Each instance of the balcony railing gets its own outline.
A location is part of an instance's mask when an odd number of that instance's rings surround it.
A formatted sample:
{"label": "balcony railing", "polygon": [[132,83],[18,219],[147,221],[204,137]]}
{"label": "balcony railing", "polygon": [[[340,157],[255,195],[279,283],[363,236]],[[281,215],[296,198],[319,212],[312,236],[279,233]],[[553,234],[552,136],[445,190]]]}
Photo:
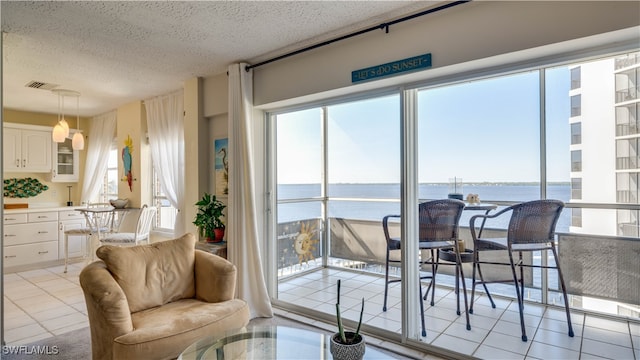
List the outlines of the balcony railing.
{"label": "balcony railing", "polygon": [[638,169],[638,165],[640,162],[640,157],[638,156],[631,156],[629,157],[617,157],[616,160],[616,169],[620,170],[627,169]]}
{"label": "balcony railing", "polygon": [[617,124],[616,127],[616,136],[622,136],[638,134],[640,131],[640,125],[639,123],[634,121],[634,122],[627,123],[623,124]]}
{"label": "balcony railing", "polygon": [[617,202],[621,203],[632,204],[637,204],[638,202],[638,191],[636,190],[617,190],[616,192],[616,196]]}
{"label": "balcony railing", "polygon": [[635,87],[631,87],[626,89],[617,90],[615,94],[615,99],[616,103],[631,101],[637,99],[638,90],[639,89]]}
{"label": "balcony railing", "polygon": [[630,67],[637,64],[640,64],[640,54],[638,53],[633,53],[635,54],[631,54],[621,57],[617,57],[615,60],[615,70],[618,70],[623,68]]}
{"label": "balcony railing", "polygon": [[[383,277],[386,252],[386,242],[382,229],[381,221],[362,220],[338,218],[328,218],[326,228],[321,219],[310,219],[278,224],[278,277],[283,278],[315,269],[323,266],[323,257],[326,257],[328,265],[337,264],[342,267],[375,273]],[[572,296],[586,296],[609,300],[636,309],[640,302],[640,264],[637,260],[640,256],[639,226],[635,224],[621,224],[624,232],[635,232],[634,237],[623,237],[568,233],[559,233],[558,246],[562,268]],[[525,268],[525,286],[534,294],[542,294],[545,290],[541,288],[543,271]],[[504,267],[482,267],[485,279],[504,279]],[[501,237],[506,236],[504,229],[485,228],[485,237]],[[548,291],[558,290],[557,272],[550,272],[548,280]],[[460,236],[467,244],[467,248],[472,248],[472,241],[468,227],[461,226]],[[535,253],[524,253],[524,263],[540,263],[543,257]],[[440,267],[439,274],[453,275],[454,267]],[[400,223],[392,223],[389,228],[392,233],[399,233]],[[327,249],[322,247],[324,231],[327,231]],[[535,301],[542,301],[543,295],[533,295],[528,298]],[[466,274],[471,274],[471,264],[464,264]],[[497,261],[502,254],[492,254]]]}

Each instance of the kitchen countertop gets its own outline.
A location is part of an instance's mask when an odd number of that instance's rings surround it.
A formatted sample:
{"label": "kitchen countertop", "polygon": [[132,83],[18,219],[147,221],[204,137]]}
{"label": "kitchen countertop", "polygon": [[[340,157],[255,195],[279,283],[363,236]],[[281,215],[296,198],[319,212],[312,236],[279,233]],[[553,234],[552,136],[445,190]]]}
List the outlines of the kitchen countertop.
{"label": "kitchen countertop", "polygon": [[35,206],[33,207],[17,209],[3,209],[3,213],[8,214],[31,213],[37,212],[56,211],[60,211],[73,210],[77,209],[86,208],[86,206],[43,206],[39,207]]}

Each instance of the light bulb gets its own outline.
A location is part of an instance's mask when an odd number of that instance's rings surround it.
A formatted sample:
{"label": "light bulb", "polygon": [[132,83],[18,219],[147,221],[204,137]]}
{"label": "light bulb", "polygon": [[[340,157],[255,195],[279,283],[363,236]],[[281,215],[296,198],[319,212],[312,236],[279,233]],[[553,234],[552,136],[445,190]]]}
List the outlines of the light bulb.
{"label": "light bulb", "polygon": [[60,123],[57,123],[53,129],[52,136],[53,141],[57,143],[61,143],[65,141],[64,129]]}
{"label": "light bulb", "polygon": [[80,132],[76,132],[73,136],[72,141],[72,148],[75,150],[83,150],[84,148],[84,139],[81,133]]}
{"label": "light bulb", "polygon": [[65,138],[69,137],[69,126],[66,120],[65,120],[63,116],[62,119],[60,122],[61,127],[62,127],[64,132],[64,136]]}

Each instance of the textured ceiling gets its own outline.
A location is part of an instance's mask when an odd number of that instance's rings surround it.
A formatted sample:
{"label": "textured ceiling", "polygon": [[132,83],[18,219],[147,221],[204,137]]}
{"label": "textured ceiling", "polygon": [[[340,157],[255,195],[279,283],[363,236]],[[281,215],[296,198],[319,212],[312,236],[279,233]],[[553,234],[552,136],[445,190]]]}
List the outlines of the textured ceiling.
{"label": "textured ceiling", "polygon": [[93,116],[116,108],[129,102],[164,94],[180,88],[185,80],[198,76],[203,77],[224,73],[228,64],[239,61],[255,62],[432,7],[442,1],[188,1],[184,2],[162,1],[94,1],[78,2],[56,1],[2,1],[0,6],[3,47],[3,104],[6,108],[49,113],[57,111],[57,97],[48,90],[27,88],[26,84],[34,80],[57,85],[61,88],[80,91],[80,112],[82,116]]}

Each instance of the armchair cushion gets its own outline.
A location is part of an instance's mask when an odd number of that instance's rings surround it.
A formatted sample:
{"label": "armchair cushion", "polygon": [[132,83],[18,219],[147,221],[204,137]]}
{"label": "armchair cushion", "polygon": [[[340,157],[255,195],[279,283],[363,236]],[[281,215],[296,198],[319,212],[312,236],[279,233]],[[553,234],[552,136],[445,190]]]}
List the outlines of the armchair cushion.
{"label": "armchair cushion", "polygon": [[107,268],[124,292],[131,312],[135,312],[166,304],[170,302],[186,298],[193,298],[195,294],[194,268],[195,264],[195,238],[193,234],[186,234],[180,238],[148,245],[132,247],[102,246],[96,251],[97,256],[105,263]]}

